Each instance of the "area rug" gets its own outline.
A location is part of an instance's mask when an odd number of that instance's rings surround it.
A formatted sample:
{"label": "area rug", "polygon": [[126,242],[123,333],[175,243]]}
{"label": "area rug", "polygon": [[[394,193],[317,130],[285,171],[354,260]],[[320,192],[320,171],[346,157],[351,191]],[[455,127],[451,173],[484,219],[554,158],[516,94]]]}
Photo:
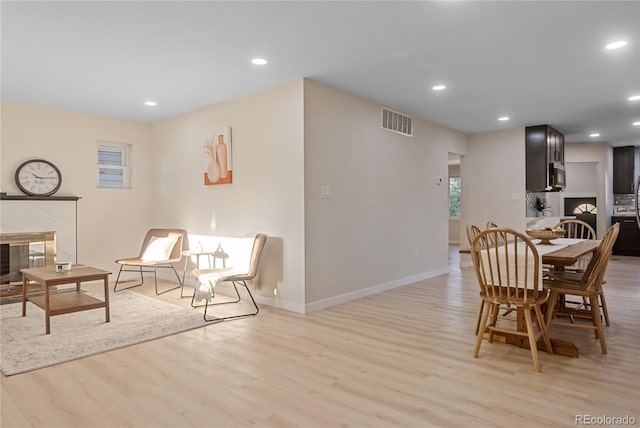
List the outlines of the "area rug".
{"label": "area rug", "polygon": [[[46,335],[44,311],[31,303],[27,302],[27,317],[21,317],[21,303],[0,305],[0,369],[7,376],[13,375],[85,357],[186,331],[207,325],[201,312],[191,308],[174,305],[131,291],[124,291],[110,294],[110,322],[106,324],[104,308],[79,312],[51,317],[51,334]],[[102,298],[101,293],[96,293],[95,297]]]}

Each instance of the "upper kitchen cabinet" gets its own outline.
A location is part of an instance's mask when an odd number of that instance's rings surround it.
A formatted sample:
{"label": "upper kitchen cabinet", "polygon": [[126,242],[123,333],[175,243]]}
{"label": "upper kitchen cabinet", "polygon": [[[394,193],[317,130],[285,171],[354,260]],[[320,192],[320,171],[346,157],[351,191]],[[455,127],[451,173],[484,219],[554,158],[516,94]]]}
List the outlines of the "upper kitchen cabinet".
{"label": "upper kitchen cabinet", "polygon": [[527,191],[534,192],[563,190],[565,185],[564,158],[564,135],[549,125],[539,125],[525,128],[526,178],[526,185]]}
{"label": "upper kitchen cabinet", "polygon": [[640,165],[638,165],[640,157],[640,149],[633,146],[627,146],[623,147],[615,147],[613,150],[613,194],[630,194],[634,193],[634,187],[635,179],[640,171]]}

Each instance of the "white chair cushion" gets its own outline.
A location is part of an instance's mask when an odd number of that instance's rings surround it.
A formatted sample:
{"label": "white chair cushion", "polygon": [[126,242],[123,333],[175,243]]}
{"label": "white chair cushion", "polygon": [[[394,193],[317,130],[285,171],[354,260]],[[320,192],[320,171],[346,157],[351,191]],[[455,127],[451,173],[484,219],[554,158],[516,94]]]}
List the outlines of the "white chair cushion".
{"label": "white chair cushion", "polygon": [[161,237],[152,236],[141,258],[142,261],[153,262],[168,260],[179,237],[178,235],[171,235],[173,236]]}

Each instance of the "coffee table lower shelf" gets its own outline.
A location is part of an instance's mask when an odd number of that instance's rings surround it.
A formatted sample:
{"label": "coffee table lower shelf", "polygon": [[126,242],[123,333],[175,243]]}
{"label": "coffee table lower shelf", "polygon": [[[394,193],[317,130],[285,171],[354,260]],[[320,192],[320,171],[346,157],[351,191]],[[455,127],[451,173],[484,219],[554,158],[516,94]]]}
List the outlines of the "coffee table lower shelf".
{"label": "coffee table lower shelf", "polygon": [[[73,291],[56,293],[49,296],[49,315],[52,316],[93,309],[106,308],[106,303],[102,300],[92,297],[81,291]],[[29,296],[28,300],[40,308],[46,310],[46,295],[38,295],[36,296]]]}

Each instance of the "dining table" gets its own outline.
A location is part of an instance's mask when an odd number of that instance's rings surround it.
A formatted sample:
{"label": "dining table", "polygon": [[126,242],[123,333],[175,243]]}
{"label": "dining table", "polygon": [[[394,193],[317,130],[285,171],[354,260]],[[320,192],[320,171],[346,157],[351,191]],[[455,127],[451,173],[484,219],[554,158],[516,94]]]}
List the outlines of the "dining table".
{"label": "dining table", "polygon": [[[574,264],[581,258],[587,256],[595,251],[600,243],[600,240],[593,240],[566,238],[559,238],[551,240],[549,244],[543,244],[541,240],[535,239],[531,240],[535,245],[542,264],[552,266],[554,270],[564,270],[565,268]],[[579,357],[579,349],[571,342],[555,338],[551,338],[551,343],[553,348],[553,352],[557,354],[572,357]],[[528,339],[515,335],[503,334],[494,333],[494,340],[516,345],[525,348],[529,348]],[[516,313],[517,330],[521,331],[526,331],[526,327],[524,311],[518,310]],[[460,254],[471,254],[471,248],[463,248],[459,250]],[[539,350],[546,350],[544,342],[542,339],[537,345]],[[488,336],[487,332],[484,336]]]}

